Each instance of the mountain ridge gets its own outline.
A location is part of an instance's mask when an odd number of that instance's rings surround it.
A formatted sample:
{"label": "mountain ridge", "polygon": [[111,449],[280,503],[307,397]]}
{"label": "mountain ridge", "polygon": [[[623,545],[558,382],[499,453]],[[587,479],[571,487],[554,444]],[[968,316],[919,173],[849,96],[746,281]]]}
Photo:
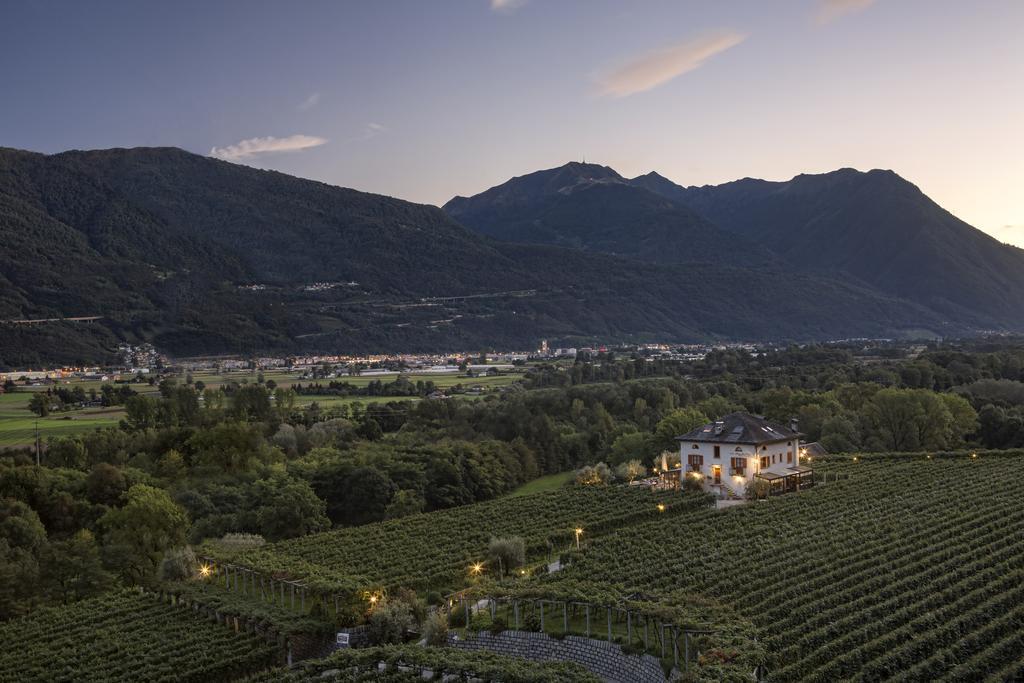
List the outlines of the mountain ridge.
{"label": "mountain ridge", "polygon": [[[951,334],[969,329],[916,304],[855,283],[798,273],[790,277],[769,277],[754,268],[719,262],[652,262],[639,257],[557,245],[502,242],[478,234],[455,221],[441,209],[216,160],[168,147],[66,152],[54,156],[0,149],[0,320],[99,315],[103,321],[90,324],[0,325],[0,367],[36,367],[49,363],[80,365],[99,360],[119,340],[152,342],[173,355],[325,352],[424,351],[504,347],[531,348],[542,338],[579,344],[601,341],[705,341],[735,339],[807,340],[854,336],[888,336],[912,333]],[[675,217],[679,210],[662,197],[627,185],[608,168],[555,178],[546,192],[574,198],[642,196],[645,207],[661,207]]]}

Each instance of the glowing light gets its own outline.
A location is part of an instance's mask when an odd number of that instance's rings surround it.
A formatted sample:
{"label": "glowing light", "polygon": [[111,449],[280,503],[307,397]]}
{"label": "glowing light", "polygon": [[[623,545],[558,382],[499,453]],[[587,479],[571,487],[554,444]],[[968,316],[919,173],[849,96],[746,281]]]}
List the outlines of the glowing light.
{"label": "glowing light", "polygon": [[971,456],[972,459],[976,459],[978,457],[977,453],[972,453]]}
{"label": "glowing light", "polygon": [[657,506],[658,512],[664,512],[666,508],[665,504],[661,503],[657,504]]}
{"label": "glowing light", "polygon": [[857,462],[858,461],[858,457],[856,456],[853,457],[853,462]]}
{"label": "glowing light", "polygon": [[483,569],[483,563],[478,562],[471,565],[469,569],[470,569],[470,573],[474,575],[478,575],[482,573]]}
{"label": "glowing light", "polygon": [[211,575],[211,567],[207,564],[202,564],[199,568],[199,572],[201,577],[205,578]]}
{"label": "glowing light", "polygon": [[374,595],[371,595],[369,599],[370,604],[375,604],[378,600],[378,596]]}
{"label": "glowing light", "polygon": [[580,547],[580,537],[584,531],[582,528],[578,527],[574,530],[575,532],[575,539],[577,551]]}

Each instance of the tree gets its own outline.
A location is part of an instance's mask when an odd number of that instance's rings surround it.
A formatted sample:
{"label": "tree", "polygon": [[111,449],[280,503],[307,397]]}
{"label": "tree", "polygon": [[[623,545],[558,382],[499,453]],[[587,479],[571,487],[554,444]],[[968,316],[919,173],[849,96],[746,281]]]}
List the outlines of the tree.
{"label": "tree", "polygon": [[962,447],[967,436],[973,434],[978,430],[980,425],[977,413],[968,400],[959,394],[945,393],[939,395],[951,415],[950,431],[947,448]]}
{"label": "tree", "polygon": [[626,481],[631,482],[646,475],[647,469],[638,458],[623,463],[616,469],[616,477]]}
{"label": "tree", "polygon": [[363,420],[357,430],[357,434],[362,438],[369,441],[377,441],[384,435],[381,427],[377,420],[367,416]]}
{"label": "tree", "polygon": [[416,490],[403,489],[396,491],[391,501],[385,510],[385,519],[393,519],[407,516],[421,512],[425,509],[426,502],[422,495]]}
{"label": "tree", "polygon": [[423,625],[423,635],[428,646],[435,647],[440,647],[447,644],[447,640],[449,628],[448,618],[444,609],[437,608],[431,611],[428,615]]}
{"label": "tree", "polygon": [[0,498],[0,619],[5,619],[22,614],[28,609],[39,588],[40,556],[48,543],[46,531],[37,513],[25,503],[9,498]]}
{"label": "tree", "polygon": [[360,466],[341,476],[337,492],[327,495],[321,492],[327,502],[329,517],[338,524],[361,524],[382,519],[388,505],[392,500],[397,489],[393,481],[382,471],[372,466]]}
{"label": "tree", "polygon": [[651,434],[643,432],[628,432],[617,437],[612,444],[608,456],[609,461],[613,464],[620,464],[635,459],[642,458],[646,459],[654,448],[654,438]]}
{"label": "tree", "polygon": [[112,507],[117,505],[121,497],[128,487],[127,481],[119,468],[106,463],[98,463],[93,467],[88,476],[86,482],[87,497],[91,502]]}
{"label": "tree", "polygon": [[820,441],[827,450],[838,453],[851,452],[860,448],[861,442],[860,430],[856,422],[856,416],[848,413],[844,413],[827,418],[822,424]]}
{"label": "tree", "polygon": [[33,394],[28,403],[29,409],[35,414],[40,417],[45,417],[49,415],[51,399],[49,395],[41,392],[33,393]]}
{"label": "tree", "polygon": [[600,486],[607,485],[612,482],[613,476],[611,470],[605,463],[600,462],[593,466],[586,466],[576,472],[575,482],[580,485],[596,485]]}
{"label": "tree", "polygon": [[54,466],[72,469],[85,469],[88,453],[82,441],[74,437],[49,438],[46,451],[46,459],[48,463]]}
{"label": "tree", "polygon": [[677,437],[709,422],[708,417],[694,406],[673,410],[660,420],[655,427],[655,435],[656,441],[654,445],[657,453],[662,450],[678,448]]}
{"label": "tree", "polygon": [[415,624],[410,606],[404,602],[395,600],[379,600],[370,614],[368,620],[368,634],[371,642],[377,645],[402,643],[405,633]]}
{"label": "tree", "polygon": [[524,564],[526,555],[524,538],[517,536],[502,538],[492,538],[489,543],[488,550],[488,556],[491,562],[498,565],[499,571],[499,577],[503,578],[506,572],[510,572]]}
{"label": "tree", "polygon": [[41,580],[45,590],[52,599],[66,604],[100,594],[108,590],[115,582],[114,577],[104,568],[101,560],[99,547],[92,532],[82,528],[68,540],[51,542],[44,552],[41,570]]}
{"label": "tree", "polygon": [[259,532],[270,541],[275,541],[304,535],[328,529],[331,521],[326,517],[326,505],[323,500],[319,499],[306,481],[282,476],[277,476],[271,479],[258,481],[255,485],[255,495],[258,501],[259,509],[257,516]]}
{"label": "tree", "polygon": [[189,545],[181,548],[172,548],[165,553],[159,568],[159,578],[163,581],[179,581],[194,578],[198,571],[198,561],[194,552]]}
{"label": "tree", "polygon": [[865,417],[872,429],[872,437],[875,447],[879,450],[897,451],[912,450],[919,446],[918,423],[924,418],[924,411],[921,403],[906,390],[887,388],[878,391],[864,406]]}
{"label": "tree", "polygon": [[151,582],[166,550],[184,545],[189,522],[186,511],[174,502],[165,491],[143,484],[135,484],[126,493],[124,507],[108,510],[99,521],[99,525],[105,532],[104,540],[114,565],[118,567],[125,579],[133,583],[146,584]]}

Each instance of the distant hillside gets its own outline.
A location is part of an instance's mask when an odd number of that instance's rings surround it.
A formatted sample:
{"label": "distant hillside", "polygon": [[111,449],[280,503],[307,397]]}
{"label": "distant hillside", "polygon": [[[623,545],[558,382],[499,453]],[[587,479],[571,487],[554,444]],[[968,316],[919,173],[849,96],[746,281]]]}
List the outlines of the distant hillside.
{"label": "distant hillside", "polygon": [[684,206],[647,189],[632,184],[608,167],[573,162],[560,167],[517,177],[470,198],[456,197],[442,207],[448,214],[463,224],[483,234],[504,241],[556,245],[627,256],[667,264],[700,263],[768,267],[777,266],[777,259],[771,251],[745,237],[722,230]]}
{"label": "distant hillside", "polygon": [[[173,149],[112,150],[44,155],[0,148],[0,320],[102,315],[101,323],[65,323],[18,326],[0,321],[0,367],[93,362],[108,355],[117,339],[147,340],[174,354],[335,351],[472,349],[498,346],[533,347],[541,337],[578,343],[597,340],[806,339],[858,335],[887,335],[922,329],[940,333],[963,329],[956,320],[951,326],[927,309],[856,284],[811,276],[766,277],[764,271],[727,265],[710,256],[742,242],[643,189],[646,204],[674,216],[691,216],[694,231],[690,251],[710,255],[680,266],[675,258],[658,264],[643,261],[640,249],[626,258],[566,247],[501,243],[469,231],[439,209],[223,162]],[[615,178],[611,192],[634,190]],[[705,240],[723,240],[726,245],[707,250]],[[552,186],[565,187],[563,178],[548,178]],[[601,184],[571,193],[583,197]]]}
{"label": "distant hillside", "polygon": [[1024,250],[1002,243],[962,221],[937,205],[914,185],[891,171],[843,169],[820,175],[800,175],[787,182],[771,182],[749,178],[717,186],[683,188],[653,173],[630,181],[695,210],[720,227],[761,242],[792,264],[809,271],[832,275],[841,270],[882,291],[920,303],[949,318],[984,326],[1021,329],[1024,324]]}

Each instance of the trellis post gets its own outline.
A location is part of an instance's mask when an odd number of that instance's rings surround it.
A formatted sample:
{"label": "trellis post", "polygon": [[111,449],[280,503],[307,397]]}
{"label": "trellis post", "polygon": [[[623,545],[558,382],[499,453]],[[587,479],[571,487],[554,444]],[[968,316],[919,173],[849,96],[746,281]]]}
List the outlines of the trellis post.
{"label": "trellis post", "polygon": [[517,631],[520,625],[519,608],[519,603],[518,599],[513,601],[514,621],[514,627]]}
{"label": "trellis post", "polygon": [[490,609],[491,617],[492,621],[496,618],[496,601],[492,598],[488,598],[490,605]]}
{"label": "trellis post", "polygon": [[608,607],[606,612],[607,616],[607,639],[610,643],[612,640],[612,611],[610,607]]}
{"label": "trellis post", "polygon": [[585,606],[586,631],[586,637],[589,638],[590,636],[590,605],[588,602]]}
{"label": "trellis post", "polygon": [[463,602],[466,626],[467,631],[469,630],[470,622],[470,610],[469,605],[467,600],[464,596],[461,602]]}
{"label": "trellis post", "polygon": [[563,632],[568,633],[569,629],[568,624],[568,617],[567,602],[563,601]]}
{"label": "trellis post", "polygon": [[626,611],[627,617],[627,644],[632,644],[632,632],[631,615],[631,611],[627,609]]}
{"label": "trellis post", "polygon": [[649,628],[648,630],[649,622],[649,616],[645,614],[644,617],[644,647],[645,651],[649,649]]}
{"label": "trellis post", "polygon": [[544,600],[539,600],[540,608],[540,617],[541,633],[545,632],[545,625],[544,604]]}
{"label": "trellis post", "polygon": [[684,630],[684,671],[688,672],[689,656],[689,632]]}
{"label": "trellis post", "polygon": [[673,648],[674,664],[678,669],[679,660],[678,637],[678,633],[677,629],[674,625],[671,630],[672,630],[673,640]]}

